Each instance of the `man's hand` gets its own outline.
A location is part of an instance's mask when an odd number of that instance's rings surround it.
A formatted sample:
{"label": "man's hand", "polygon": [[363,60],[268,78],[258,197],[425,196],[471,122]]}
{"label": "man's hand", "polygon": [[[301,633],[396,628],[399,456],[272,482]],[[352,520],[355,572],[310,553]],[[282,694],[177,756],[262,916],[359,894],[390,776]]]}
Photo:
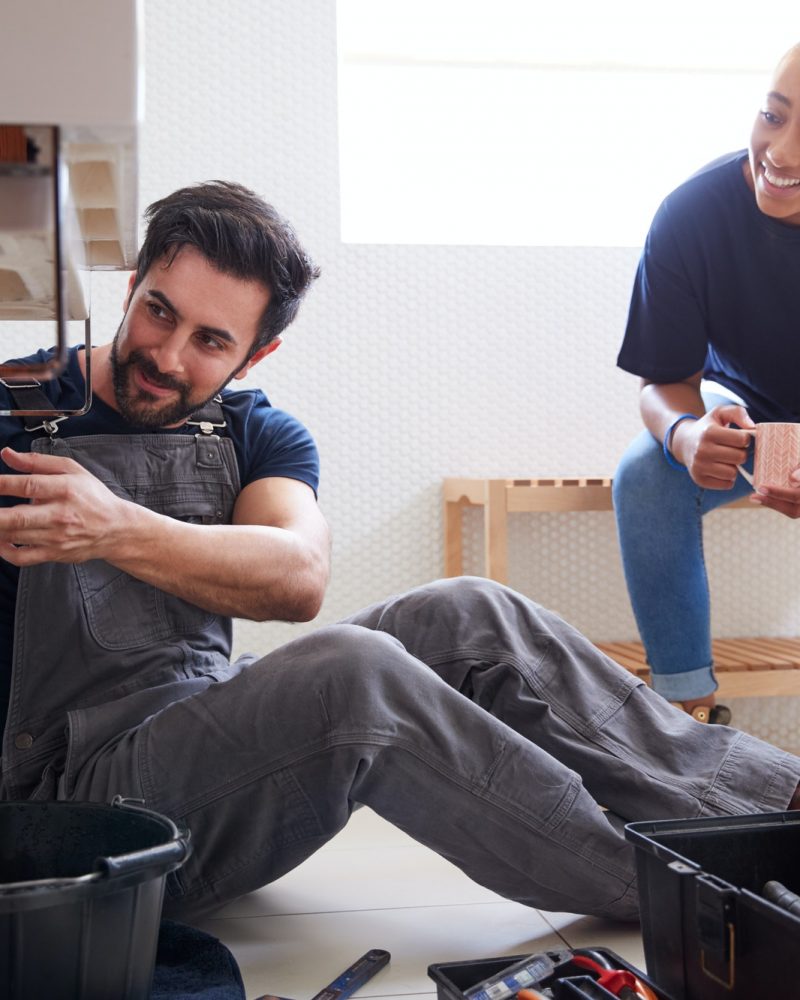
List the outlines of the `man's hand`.
{"label": "man's hand", "polygon": [[746,460],[752,437],[747,431],[739,428],[753,428],[755,424],[742,406],[731,404],[716,407],[697,420],[686,419],[680,422],[673,432],[670,447],[671,454],[687,468],[692,479],[699,486],[710,489],[725,490],[732,488],[738,473],[738,467]]}
{"label": "man's hand", "polygon": [[29,566],[45,562],[80,563],[90,559],[105,558],[113,547],[113,539],[125,520],[126,501],[117,497],[93,475],[70,458],[34,453],[21,453],[7,447],[0,452],[3,461],[20,475],[0,475],[0,495],[23,498],[31,501],[0,509],[0,557],[17,566]]}

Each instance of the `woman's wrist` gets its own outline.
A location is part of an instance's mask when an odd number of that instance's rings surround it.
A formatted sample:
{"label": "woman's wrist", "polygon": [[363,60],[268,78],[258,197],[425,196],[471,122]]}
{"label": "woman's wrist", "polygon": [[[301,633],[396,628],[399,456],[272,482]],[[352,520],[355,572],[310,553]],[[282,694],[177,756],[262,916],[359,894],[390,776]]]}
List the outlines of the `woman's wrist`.
{"label": "woman's wrist", "polygon": [[662,448],[664,456],[669,465],[677,469],[684,469],[687,467],[675,458],[672,449],[673,438],[676,429],[683,421],[690,420],[698,420],[699,416],[692,413],[685,413],[680,415],[670,423],[664,435]]}

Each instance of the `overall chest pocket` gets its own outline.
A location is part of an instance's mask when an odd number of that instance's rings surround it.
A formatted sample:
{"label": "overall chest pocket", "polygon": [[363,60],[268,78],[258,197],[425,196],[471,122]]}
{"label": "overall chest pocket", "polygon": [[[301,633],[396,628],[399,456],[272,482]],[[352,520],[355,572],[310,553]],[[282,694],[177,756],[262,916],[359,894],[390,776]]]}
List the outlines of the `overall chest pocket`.
{"label": "overall chest pocket", "polygon": [[[95,642],[106,650],[140,649],[154,643],[202,632],[216,620],[216,615],[138,579],[102,560],[92,560],[74,567],[81,593],[89,630]],[[225,516],[218,499],[210,497],[170,501],[168,510],[159,511],[185,522],[199,524],[223,523]]]}

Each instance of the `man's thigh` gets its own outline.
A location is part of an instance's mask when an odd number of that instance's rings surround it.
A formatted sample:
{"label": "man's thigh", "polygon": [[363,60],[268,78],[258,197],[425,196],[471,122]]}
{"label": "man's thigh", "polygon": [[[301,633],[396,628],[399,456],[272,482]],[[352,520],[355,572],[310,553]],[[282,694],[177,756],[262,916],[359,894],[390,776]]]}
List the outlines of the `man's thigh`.
{"label": "man's thigh", "polygon": [[[69,797],[107,801],[115,795],[143,799],[146,807],[167,815],[190,830],[194,854],[168,881],[167,912],[190,916],[276,879],[299,864],[345,825],[357,799],[355,790],[364,773],[389,745],[420,748],[418,706],[439,699],[461,713],[469,703],[454,694],[434,673],[409,656],[397,640],[381,632],[346,623],[317,630],[273,652],[229,680],[169,706],[98,752],[80,771]],[[444,751],[434,740],[424,754],[432,760]]]}
{"label": "man's thigh", "polygon": [[330,702],[338,663],[361,642],[352,638],[356,630],[370,640],[365,630],[338,626],[320,630],[286,645],[228,680],[169,706],[94,755],[79,773],[70,798],[109,801],[115,794],[143,800],[146,806],[190,828],[193,852],[186,864],[169,879],[167,908],[170,912],[170,896],[190,904],[214,905],[281,876],[319,847],[346,823],[351,806],[340,791],[354,765],[354,748],[337,747],[331,737]]}

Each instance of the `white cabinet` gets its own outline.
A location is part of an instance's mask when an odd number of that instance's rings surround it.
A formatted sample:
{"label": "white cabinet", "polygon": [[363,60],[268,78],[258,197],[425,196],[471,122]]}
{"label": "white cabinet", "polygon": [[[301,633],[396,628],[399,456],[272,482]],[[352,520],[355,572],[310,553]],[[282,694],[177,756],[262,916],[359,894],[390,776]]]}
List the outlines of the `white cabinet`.
{"label": "white cabinet", "polygon": [[87,312],[80,273],[86,269],[128,269],[134,267],[137,249],[137,137],[142,111],[140,54],[141,9],[138,0],[3,0],[0,10],[0,318],[57,318],[60,291],[68,304],[63,318],[84,318]]}

